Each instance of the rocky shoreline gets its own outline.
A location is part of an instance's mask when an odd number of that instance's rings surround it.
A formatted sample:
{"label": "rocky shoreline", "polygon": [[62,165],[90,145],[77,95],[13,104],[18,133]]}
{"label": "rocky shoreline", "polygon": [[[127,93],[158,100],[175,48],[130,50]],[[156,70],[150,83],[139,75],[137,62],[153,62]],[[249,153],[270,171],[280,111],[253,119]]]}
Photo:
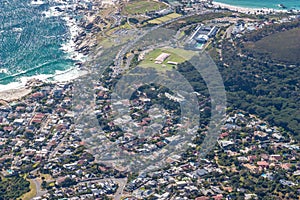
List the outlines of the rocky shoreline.
{"label": "rocky shoreline", "polygon": [[[62,50],[70,54],[70,58],[79,61],[74,64],[74,69],[75,67],[79,74],[82,70],[82,75],[87,73],[86,67],[84,66],[84,62],[88,59],[91,49],[97,44],[93,41],[93,37],[96,32],[100,31],[93,23],[95,17],[94,16],[96,12],[95,8],[99,8],[100,4],[96,7],[90,3],[86,4],[76,3],[78,4],[69,5],[68,2],[56,0],[57,3],[61,3],[63,6],[57,6],[52,8],[55,12],[51,11],[54,16],[64,16],[62,17],[66,22],[66,26],[68,26],[70,33],[70,39],[67,43],[62,45]],[[0,91],[0,102],[9,102],[20,99],[28,95],[32,92],[32,87],[37,86],[36,83],[42,83],[47,80],[41,80],[34,78],[28,80],[24,86],[14,88],[10,88],[6,90]],[[53,81],[53,83],[58,82],[68,82],[79,77],[81,75],[77,74],[75,75],[77,76],[65,78],[68,72],[72,70],[72,69],[66,71],[65,77],[57,81]],[[58,76],[62,76],[64,74],[58,74]],[[75,19],[76,15],[79,19]],[[48,16],[44,15],[47,17],[52,17]]]}

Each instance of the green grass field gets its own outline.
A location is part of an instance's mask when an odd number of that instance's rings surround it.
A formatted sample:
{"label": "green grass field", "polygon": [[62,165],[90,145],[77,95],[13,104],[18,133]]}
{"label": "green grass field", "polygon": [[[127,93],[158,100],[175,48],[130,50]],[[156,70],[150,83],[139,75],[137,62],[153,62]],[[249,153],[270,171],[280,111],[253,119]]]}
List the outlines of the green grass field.
{"label": "green grass field", "polygon": [[[158,71],[164,71],[171,70],[174,66],[175,65],[167,64],[168,61],[171,61],[179,63],[186,61],[187,60],[183,57],[182,56],[182,52],[178,51],[180,50],[169,48],[165,48],[167,49],[156,49],[146,54],[144,59],[139,65],[139,66],[144,67],[151,68],[149,67],[154,68]],[[161,64],[155,64],[155,59],[162,53],[167,53],[171,55]]]}
{"label": "green grass field", "polygon": [[173,19],[168,17],[168,16],[164,16],[160,18],[157,19],[160,21],[165,22],[170,20]]}
{"label": "green grass field", "polygon": [[261,52],[264,53],[268,53],[271,57],[273,59],[277,61],[290,63],[293,64],[300,64],[300,53],[299,55],[300,49],[300,28],[295,28],[295,29],[273,34],[262,39],[254,43],[251,43],[246,46],[246,48],[249,48],[259,53]]}
{"label": "green grass field", "polygon": [[172,13],[166,16],[169,16],[167,17],[174,18],[181,17],[183,15],[176,13]]}
{"label": "green grass field", "polygon": [[161,24],[163,22],[158,19],[154,19],[149,21],[148,22],[148,23],[155,24]]}
{"label": "green grass field", "polygon": [[177,18],[181,16],[183,15],[181,15],[176,13],[173,13],[169,14],[165,16],[151,20],[147,23],[156,24],[160,24],[164,22],[168,21],[172,19]]}
{"label": "green grass field", "polygon": [[142,14],[150,11],[154,11],[162,9],[167,8],[167,5],[163,3],[157,1],[149,0],[135,0],[131,1],[124,6],[123,12],[126,14]]}

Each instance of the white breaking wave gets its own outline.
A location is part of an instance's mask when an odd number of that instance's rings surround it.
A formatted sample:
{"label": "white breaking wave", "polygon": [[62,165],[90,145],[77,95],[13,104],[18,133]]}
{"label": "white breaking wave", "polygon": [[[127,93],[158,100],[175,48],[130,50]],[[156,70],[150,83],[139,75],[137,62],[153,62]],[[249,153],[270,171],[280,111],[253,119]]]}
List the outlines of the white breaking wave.
{"label": "white breaking wave", "polygon": [[30,4],[35,5],[42,5],[46,3],[40,0],[34,0],[30,2],[32,3]]}
{"label": "white breaking wave", "polygon": [[64,82],[68,82],[73,80],[79,77],[88,73],[89,72],[80,69],[76,67],[63,71],[61,71],[57,70],[55,74],[43,74],[31,76],[20,77],[18,81],[3,85],[0,84],[0,92],[9,90],[18,89],[24,88],[29,80],[33,79],[37,79],[42,81],[44,82],[55,83]]}
{"label": "white breaking wave", "polygon": [[74,18],[67,16],[62,18],[66,21],[66,26],[69,28],[70,38],[67,42],[61,45],[61,49],[70,55],[70,58],[76,60],[83,62],[84,61],[86,56],[83,55],[83,54],[76,51],[76,45],[74,41],[79,34],[82,29],[78,26],[76,21]]}

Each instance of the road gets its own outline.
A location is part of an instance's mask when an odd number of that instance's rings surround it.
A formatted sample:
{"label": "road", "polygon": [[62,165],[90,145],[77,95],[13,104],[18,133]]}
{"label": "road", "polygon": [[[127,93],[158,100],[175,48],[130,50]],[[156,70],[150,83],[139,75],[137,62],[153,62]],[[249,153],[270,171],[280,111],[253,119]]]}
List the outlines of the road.
{"label": "road", "polygon": [[34,198],[37,197],[41,197],[48,192],[46,191],[48,190],[44,190],[41,188],[41,184],[39,178],[34,178],[36,179],[29,179],[32,180],[36,187],[36,194]]}
{"label": "road", "polygon": [[118,184],[118,188],[115,194],[114,199],[115,200],[120,200],[122,196],[124,188],[125,188],[127,182],[127,178],[122,178],[118,179],[114,178],[106,178],[104,179],[89,179],[81,181],[79,182],[82,183],[94,183],[99,182],[112,181],[117,183]]}
{"label": "road", "polygon": [[116,183],[117,182],[119,186],[115,194],[114,200],[120,200],[123,194],[123,192],[127,182],[127,178],[123,178],[125,179],[116,179]]}

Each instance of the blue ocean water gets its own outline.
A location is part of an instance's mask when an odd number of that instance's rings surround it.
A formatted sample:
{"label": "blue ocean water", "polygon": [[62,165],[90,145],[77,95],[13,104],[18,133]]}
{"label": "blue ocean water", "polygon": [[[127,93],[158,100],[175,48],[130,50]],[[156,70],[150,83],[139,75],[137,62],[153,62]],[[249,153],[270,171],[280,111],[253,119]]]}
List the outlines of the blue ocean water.
{"label": "blue ocean water", "polygon": [[23,77],[30,77],[40,75],[54,74],[58,70],[66,70],[73,66],[75,61],[71,59],[69,55],[61,49],[61,45],[70,39],[69,31],[65,21],[59,16],[45,16],[45,12],[49,12],[50,7],[56,6],[56,3],[49,1],[39,3],[41,1],[32,0],[36,3],[33,4],[31,0],[0,0],[0,87],[13,82],[18,82]]}
{"label": "blue ocean water", "polygon": [[291,9],[296,10],[300,10],[300,0],[215,0],[215,2],[223,3],[231,5],[236,6],[251,8],[268,8],[280,10],[284,8],[279,7],[279,4],[281,4],[285,6],[289,11]]}

